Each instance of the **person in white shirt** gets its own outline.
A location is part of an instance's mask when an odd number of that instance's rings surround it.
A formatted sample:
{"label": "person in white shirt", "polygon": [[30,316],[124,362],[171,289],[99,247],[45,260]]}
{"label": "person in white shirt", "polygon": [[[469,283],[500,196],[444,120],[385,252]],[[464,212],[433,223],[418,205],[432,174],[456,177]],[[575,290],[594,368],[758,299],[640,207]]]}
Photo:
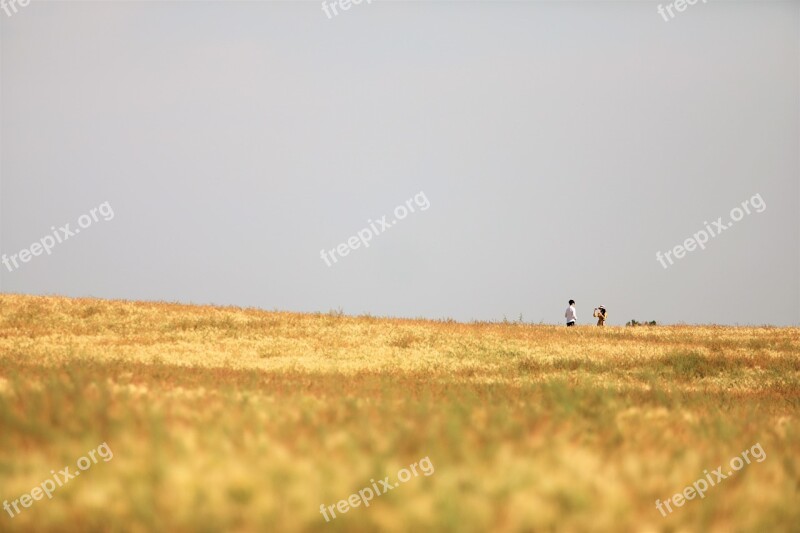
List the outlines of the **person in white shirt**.
{"label": "person in white shirt", "polygon": [[569,300],[569,306],[565,313],[565,317],[567,321],[567,326],[573,326],[576,324],[577,316],[575,306],[575,300]]}

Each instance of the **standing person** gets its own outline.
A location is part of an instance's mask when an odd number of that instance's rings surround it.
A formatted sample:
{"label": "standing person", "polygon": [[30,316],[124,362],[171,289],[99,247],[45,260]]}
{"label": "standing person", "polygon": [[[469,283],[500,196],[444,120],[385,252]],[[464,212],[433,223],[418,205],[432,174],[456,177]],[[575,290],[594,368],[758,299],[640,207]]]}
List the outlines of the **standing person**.
{"label": "standing person", "polygon": [[565,317],[567,321],[567,327],[576,325],[577,316],[575,306],[575,301],[571,299],[569,301],[569,305],[565,313]]}
{"label": "standing person", "polygon": [[595,308],[593,315],[596,318],[598,318],[597,326],[604,326],[605,321],[607,316],[605,307],[601,305],[597,308]]}

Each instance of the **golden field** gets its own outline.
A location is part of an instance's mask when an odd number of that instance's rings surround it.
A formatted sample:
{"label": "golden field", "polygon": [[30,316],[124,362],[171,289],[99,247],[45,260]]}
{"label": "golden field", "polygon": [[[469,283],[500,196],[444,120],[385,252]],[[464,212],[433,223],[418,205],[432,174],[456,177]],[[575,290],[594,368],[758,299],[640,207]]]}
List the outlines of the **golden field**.
{"label": "golden field", "polygon": [[[800,328],[738,327],[579,327],[391,319],[138,302],[0,295],[0,502],[16,499],[105,442],[114,458],[100,462],[13,517],[0,508],[0,531],[280,531],[800,531]],[[665,517],[654,506],[692,483],[758,443],[767,458],[748,465]],[[412,478],[394,489],[326,522],[319,505],[331,505],[427,456],[436,471]]]}

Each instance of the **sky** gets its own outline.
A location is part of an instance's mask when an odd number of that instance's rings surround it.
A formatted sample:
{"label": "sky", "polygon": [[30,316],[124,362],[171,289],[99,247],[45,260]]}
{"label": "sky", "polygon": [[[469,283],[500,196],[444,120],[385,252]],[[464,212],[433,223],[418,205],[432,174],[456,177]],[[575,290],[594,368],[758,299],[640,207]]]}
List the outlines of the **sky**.
{"label": "sky", "polygon": [[178,302],[299,311],[460,320],[522,320],[530,323],[563,324],[568,299],[576,299],[579,323],[592,324],[592,308],[604,304],[612,326],[632,319],[670,324],[800,325],[800,1],[700,1],[669,17],[658,13],[660,2],[552,1],[364,1],[329,17],[320,2],[198,1],[32,1],[9,15],[0,10],[0,255],[0,292]]}

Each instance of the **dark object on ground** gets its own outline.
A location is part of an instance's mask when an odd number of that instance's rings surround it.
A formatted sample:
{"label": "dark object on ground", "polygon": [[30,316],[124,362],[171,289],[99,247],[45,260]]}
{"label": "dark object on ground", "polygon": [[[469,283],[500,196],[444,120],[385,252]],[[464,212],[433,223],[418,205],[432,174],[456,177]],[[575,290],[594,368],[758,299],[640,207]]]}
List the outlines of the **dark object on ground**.
{"label": "dark object on ground", "polygon": [[630,327],[639,326],[655,326],[657,325],[656,321],[644,322],[644,323],[636,321],[637,320],[632,320],[628,322],[627,321],[626,326]]}

